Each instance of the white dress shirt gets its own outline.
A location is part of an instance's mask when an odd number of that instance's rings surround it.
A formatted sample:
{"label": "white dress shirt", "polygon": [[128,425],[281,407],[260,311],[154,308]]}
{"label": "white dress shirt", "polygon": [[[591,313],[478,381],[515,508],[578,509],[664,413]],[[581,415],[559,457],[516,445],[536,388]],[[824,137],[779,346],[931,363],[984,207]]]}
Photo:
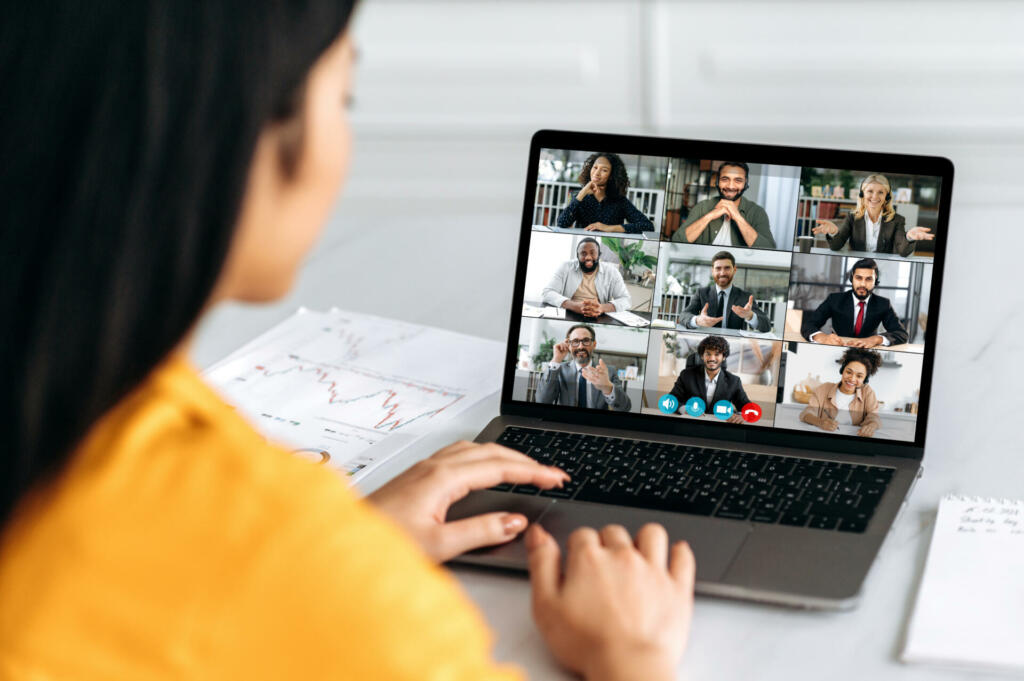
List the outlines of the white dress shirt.
{"label": "white dress shirt", "polygon": [[712,406],[712,402],[717,385],[718,380],[722,373],[720,368],[713,379],[712,379],[705,368],[705,377],[706,399],[705,401],[708,406]]}
{"label": "white dress shirt", "polygon": [[866,210],[864,214],[865,228],[865,250],[869,252],[876,251],[879,234],[883,218],[881,212],[877,222],[872,222]]}
{"label": "white dress shirt", "polygon": [[731,246],[733,245],[731,233],[731,219],[727,216],[725,216],[718,233],[711,245],[726,246]]}

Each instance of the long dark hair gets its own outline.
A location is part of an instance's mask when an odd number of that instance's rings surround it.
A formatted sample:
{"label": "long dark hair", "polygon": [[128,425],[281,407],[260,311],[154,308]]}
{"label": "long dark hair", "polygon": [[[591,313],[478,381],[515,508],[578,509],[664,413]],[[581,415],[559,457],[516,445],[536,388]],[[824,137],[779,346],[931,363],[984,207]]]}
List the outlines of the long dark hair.
{"label": "long dark hair", "polygon": [[355,3],[334,0],[221,2],[99,2],[15,3],[0,26],[0,79],[4,90],[0,111],[0,210],[3,214],[0,277],[0,414],[0,526],[29,487],[60,469],[91,425],[145,378],[181,341],[208,300],[227,256],[258,135],[268,124],[301,118],[301,92],[312,65],[344,30]]}
{"label": "long dark hair", "polygon": [[612,167],[605,190],[606,197],[614,199],[625,197],[629,184],[629,179],[625,164],[617,154],[605,152],[599,152],[590,155],[585,161],[577,180],[583,185],[590,181],[590,173],[594,163],[599,158],[606,158]]}

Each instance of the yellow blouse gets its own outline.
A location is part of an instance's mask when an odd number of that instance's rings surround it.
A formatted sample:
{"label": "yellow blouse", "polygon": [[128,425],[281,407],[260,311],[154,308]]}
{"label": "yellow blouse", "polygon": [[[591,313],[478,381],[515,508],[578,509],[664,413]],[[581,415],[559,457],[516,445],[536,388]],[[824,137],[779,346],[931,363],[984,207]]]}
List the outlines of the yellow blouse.
{"label": "yellow blouse", "polygon": [[248,681],[255,679],[407,679],[468,680],[521,678],[515,669],[495,666],[490,656],[490,636],[481,618],[445,571],[431,563],[399,528],[354,495],[334,471],[304,461],[268,444],[210,389],[184,359],[174,357],[95,426],[59,477],[27,496],[0,536],[0,679],[225,679]]}

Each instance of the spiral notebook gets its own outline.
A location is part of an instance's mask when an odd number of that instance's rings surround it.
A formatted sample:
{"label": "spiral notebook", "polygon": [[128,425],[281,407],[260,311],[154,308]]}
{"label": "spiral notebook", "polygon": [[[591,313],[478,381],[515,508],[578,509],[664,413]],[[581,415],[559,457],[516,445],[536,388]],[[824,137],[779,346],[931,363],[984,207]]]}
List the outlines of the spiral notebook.
{"label": "spiral notebook", "polygon": [[1024,630],[1024,501],[1018,501],[947,495],[940,503],[933,535],[902,658],[906,662],[920,662],[967,668],[1012,671],[1024,671],[1024,646],[1021,641]]}

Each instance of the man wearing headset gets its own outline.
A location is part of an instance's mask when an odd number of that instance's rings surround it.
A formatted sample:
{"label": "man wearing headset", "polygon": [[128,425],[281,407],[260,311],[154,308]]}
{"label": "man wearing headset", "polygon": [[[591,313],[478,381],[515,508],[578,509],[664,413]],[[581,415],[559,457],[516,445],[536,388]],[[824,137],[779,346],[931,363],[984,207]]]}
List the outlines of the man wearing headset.
{"label": "man wearing headset", "polygon": [[915,250],[917,242],[936,238],[928,228],[917,226],[907,230],[903,216],[898,214],[893,206],[891,187],[887,177],[877,174],[873,174],[866,177],[861,183],[857,205],[853,213],[847,213],[839,226],[829,220],[818,220],[811,233],[824,235],[831,250],[838,251],[849,241],[851,251],[856,251],[895,254],[906,257]]}
{"label": "man wearing headset", "polygon": [[762,207],[742,196],[749,186],[749,168],[745,162],[727,161],[719,166],[717,186],[719,195],[699,202],[691,209],[685,223],[672,235],[673,242],[775,249],[776,245],[770,230],[770,224],[767,214]]}
{"label": "man wearing headset", "polygon": [[[856,261],[848,275],[852,290],[830,294],[810,315],[805,315],[801,327],[801,333],[806,339],[816,343],[864,348],[902,344],[907,342],[909,335],[888,299],[872,293],[879,280],[878,265],[874,259],[866,258]],[[830,318],[832,323],[832,333],[825,333],[820,330]],[[875,333],[880,323],[886,331],[881,334]]]}
{"label": "man wearing headset", "polygon": [[600,263],[600,246],[594,238],[587,237],[581,240],[576,247],[577,259],[561,264],[543,291],[542,298],[544,303],[569,310],[588,317],[597,317],[607,312],[623,312],[631,308],[631,298],[620,273],[614,266]]}
{"label": "man wearing headset", "polygon": [[750,401],[745,392],[739,377],[727,371],[724,366],[730,351],[728,343],[725,338],[715,335],[709,335],[702,340],[697,348],[697,355],[703,361],[682,370],[670,392],[678,401],[680,411],[685,411],[687,402],[693,397],[697,397],[704,401],[706,414],[714,414],[714,405],[721,400],[727,400],[733,404],[733,413],[726,421],[733,423],[744,423],[740,410]]}

